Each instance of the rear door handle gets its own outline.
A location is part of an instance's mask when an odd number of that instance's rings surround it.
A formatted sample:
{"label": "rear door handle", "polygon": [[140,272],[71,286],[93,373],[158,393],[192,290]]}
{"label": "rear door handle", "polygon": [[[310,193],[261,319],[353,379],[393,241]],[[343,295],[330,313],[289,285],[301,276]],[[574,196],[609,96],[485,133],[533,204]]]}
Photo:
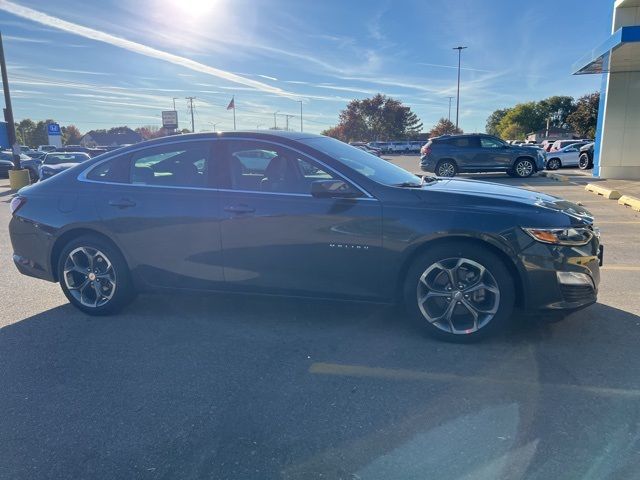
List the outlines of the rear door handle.
{"label": "rear door handle", "polygon": [[111,206],[121,208],[127,208],[135,206],[137,204],[134,201],[126,198],[122,198],[120,199],[115,200],[111,200],[107,203]]}
{"label": "rear door handle", "polygon": [[251,207],[247,205],[230,205],[230,206],[223,207],[225,211],[233,213],[251,213],[255,212],[255,208]]}

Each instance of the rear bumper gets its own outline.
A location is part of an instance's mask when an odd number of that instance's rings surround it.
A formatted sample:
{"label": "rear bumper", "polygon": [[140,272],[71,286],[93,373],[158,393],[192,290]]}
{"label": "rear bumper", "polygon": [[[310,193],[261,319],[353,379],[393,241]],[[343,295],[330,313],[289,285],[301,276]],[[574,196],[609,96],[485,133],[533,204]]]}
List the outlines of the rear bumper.
{"label": "rear bumper", "polygon": [[16,267],[21,273],[29,276],[54,282],[56,281],[51,268],[50,261],[50,254],[53,240],[52,236],[48,234],[41,228],[32,222],[19,217],[13,216],[9,224],[9,229],[10,237],[13,248],[13,260]]}

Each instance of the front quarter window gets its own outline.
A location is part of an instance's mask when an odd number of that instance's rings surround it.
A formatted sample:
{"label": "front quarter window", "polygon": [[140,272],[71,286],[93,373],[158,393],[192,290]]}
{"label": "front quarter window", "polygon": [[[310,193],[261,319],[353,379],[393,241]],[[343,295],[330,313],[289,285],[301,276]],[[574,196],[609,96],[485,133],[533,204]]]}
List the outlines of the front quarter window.
{"label": "front quarter window", "polygon": [[335,139],[328,137],[319,137],[300,140],[300,142],[305,144],[327,155],[346,166],[364,176],[378,183],[390,186],[412,184],[419,184],[420,180],[416,176],[405,170],[383,159]]}

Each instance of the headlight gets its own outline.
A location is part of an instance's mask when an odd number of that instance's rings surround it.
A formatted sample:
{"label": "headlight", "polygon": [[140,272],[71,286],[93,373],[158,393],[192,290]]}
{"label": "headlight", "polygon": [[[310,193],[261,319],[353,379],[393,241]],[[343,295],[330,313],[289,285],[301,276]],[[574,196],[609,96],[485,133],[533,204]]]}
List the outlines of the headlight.
{"label": "headlight", "polygon": [[547,229],[535,228],[522,228],[526,233],[534,239],[540,242],[550,244],[572,246],[581,246],[586,244],[593,238],[593,234],[592,230],[586,227],[581,227],[575,228],[572,227],[568,228],[551,228]]}

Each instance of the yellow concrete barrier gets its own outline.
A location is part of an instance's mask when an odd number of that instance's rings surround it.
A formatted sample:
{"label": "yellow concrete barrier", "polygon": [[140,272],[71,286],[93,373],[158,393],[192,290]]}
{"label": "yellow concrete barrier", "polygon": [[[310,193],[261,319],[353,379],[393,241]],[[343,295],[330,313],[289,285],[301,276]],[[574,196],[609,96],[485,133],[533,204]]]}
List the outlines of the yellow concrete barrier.
{"label": "yellow concrete barrier", "polygon": [[618,200],[618,204],[630,207],[631,208],[636,211],[640,211],[640,199],[637,198],[632,196],[626,195],[622,195]]}
{"label": "yellow concrete barrier", "polygon": [[585,190],[608,199],[615,200],[619,199],[622,195],[616,190],[610,189],[593,184],[588,184],[585,186]]}
{"label": "yellow concrete barrier", "polygon": [[29,171],[27,169],[15,170],[11,169],[9,172],[9,176],[10,188],[12,191],[16,191],[25,186],[29,185],[30,183]]}

